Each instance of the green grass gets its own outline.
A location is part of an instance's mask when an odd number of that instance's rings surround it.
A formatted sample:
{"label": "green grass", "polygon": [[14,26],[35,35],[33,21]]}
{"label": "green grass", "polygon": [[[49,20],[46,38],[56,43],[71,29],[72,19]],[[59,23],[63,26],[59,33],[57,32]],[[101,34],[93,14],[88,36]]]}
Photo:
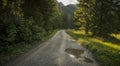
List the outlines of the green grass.
{"label": "green grass", "polygon": [[0,53],[0,66],[2,66],[8,62],[12,60],[16,59],[16,57],[20,56],[20,55],[25,53],[31,49],[39,45],[39,43],[45,42],[46,41],[52,37],[53,35],[54,37],[54,34],[59,30],[55,30],[48,35],[42,38],[42,41],[36,41],[32,43],[28,44],[23,43],[25,42],[21,43],[20,43],[10,47],[8,48],[12,48],[10,50],[6,52]]}
{"label": "green grass", "polygon": [[86,36],[83,31],[77,31],[71,30],[67,30],[66,32],[79,42],[81,45],[91,51],[94,56],[94,57],[98,62],[100,65],[101,66],[119,66],[120,62],[120,41],[119,37],[120,39],[120,34],[116,35],[112,34],[111,37],[107,38],[103,38],[95,37],[91,36],[91,32],[90,31],[89,35]]}

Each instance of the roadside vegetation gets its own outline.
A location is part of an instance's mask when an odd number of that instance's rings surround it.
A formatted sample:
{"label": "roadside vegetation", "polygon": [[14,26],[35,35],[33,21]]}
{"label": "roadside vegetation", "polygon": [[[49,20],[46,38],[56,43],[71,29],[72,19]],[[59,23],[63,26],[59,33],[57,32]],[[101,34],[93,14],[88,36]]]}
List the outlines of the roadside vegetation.
{"label": "roadside vegetation", "polygon": [[3,64],[19,55],[23,53],[33,46],[35,46],[35,43],[33,42],[40,41],[46,41],[49,36],[50,35],[54,33],[60,28],[62,20],[61,13],[56,1],[54,0],[21,0],[0,0],[0,66],[3,66]]}
{"label": "roadside vegetation", "polygon": [[120,61],[119,57],[120,59],[120,1],[118,0],[86,0],[78,0],[79,2],[79,4],[77,4],[78,9],[74,12],[74,18],[75,30],[68,30],[67,32],[78,41],[82,45],[92,52],[94,56],[101,66],[119,66]]}
{"label": "roadside vegetation", "polygon": [[2,66],[3,65],[10,61],[14,60],[21,55],[27,52],[33,48],[41,44],[45,41],[46,41],[52,37],[54,34],[55,36],[55,33],[59,30],[55,30],[48,35],[43,37],[42,40],[37,40],[35,41],[34,39],[34,41],[30,43],[28,43],[22,42],[17,44],[19,45],[15,45],[11,47],[12,48],[8,50],[10,51],[3,54],[1,52],[0,57],[0,61]]}
{"label": "roadside vegetation", "polygon": [[104,38],[92,36],[92,34],[90,31],[88,35],[85,34],[83,30],[67,30],[66,32],[79,42],[80,44],[81,45],[87,49],[91,51],[94,56],[94,57],[98,62],[100,65],[101,66],[119,66],[120,58],[120,34],[114,35],[116,34],[113,34],[109,37],[108,38]]}

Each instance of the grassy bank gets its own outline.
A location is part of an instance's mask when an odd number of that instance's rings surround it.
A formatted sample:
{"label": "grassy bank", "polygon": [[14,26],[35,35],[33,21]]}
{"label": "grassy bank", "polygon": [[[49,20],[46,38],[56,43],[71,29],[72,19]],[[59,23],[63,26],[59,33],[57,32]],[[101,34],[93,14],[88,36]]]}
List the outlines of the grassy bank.
{"label": "grassy bank", "polygon": [[79,42],[80,44],[86,48],[91,51],[97,61],[99,62],[100,66],[119,66],[120,60],[120,41],[119,37],[120,39],[120,34],[116,35],[112,34],[113,35],[110,35],[114,37],[104,38],[95,37],[91,36],[91,33],[88,33],[90,34],[86,36],[83,31],[68,30],[66,32]]}
{"label": "grassy bank", "polygon": [[15,46],[12,46],[10,50],[4,53],[0,54],[0,66],[2,66],[8,62],[12,60],[16,59],[16,57],[20,56],[20,55],[25,53],[29,51],[31,49],[37,46],[41,43],[41,44],[49,39],[53,36],[54,36],[54,34],[59,30],[55,30],[53,31],[46,36],[43,37],[42,40],[38,41],[33,41],[33,42],[28,44],[28,43],[23,42],[23,43],[16,44]]}

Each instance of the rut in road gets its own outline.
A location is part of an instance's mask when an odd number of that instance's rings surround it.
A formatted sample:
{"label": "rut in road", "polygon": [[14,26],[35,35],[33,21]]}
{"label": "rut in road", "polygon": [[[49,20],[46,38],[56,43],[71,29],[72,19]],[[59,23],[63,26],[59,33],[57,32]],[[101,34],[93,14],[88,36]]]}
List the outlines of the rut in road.
{"label": "rut in road", "polygon": [[48,42],[42,43],[45,45],[41,47],[42,46],[39,46],[30,51],[21,57],[17,59],[13,62],[11,62],[6,66],[98,66],[98,65],[94,59],[93,58],[90,52],[84,48],[78,43],[68,35],[65,31],[66,30],[61,30],[57,32],[52,38],[47,41]]}

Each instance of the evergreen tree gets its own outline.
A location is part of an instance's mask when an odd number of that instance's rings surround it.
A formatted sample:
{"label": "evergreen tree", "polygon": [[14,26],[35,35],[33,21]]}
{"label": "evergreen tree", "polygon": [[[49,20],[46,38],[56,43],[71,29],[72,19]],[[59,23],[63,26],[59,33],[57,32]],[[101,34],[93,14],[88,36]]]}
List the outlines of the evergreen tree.
{"label": "evergreen tree", "polygon": [[79,4],[78,5],[79,9],[75,12],[75,16],[74,20],[75,18],[75,23],[77,28],[80,27],[84,27],[86,35],[87,33],[88,35],[88,31],[91,29],[93,14],[94,14],[93,10],[94,11],[93,7],[95,2],[95,0],[79,0]]}
{"label": "evergreen tree", "polygon": [[76,26],[84,26],[86,34],[87,34],[89,29],[90,30],[93,32],[93,35],[104,37],[106,37],[110,35],[112,33],[119,33],[120,21],[119,23],[120,19],[119,20],[120,14],[119,16],[120,3],[119,5],[120,1],[118,0],[104,0],[106,1],[100,0],[79,0],[80,3],[78,5],[79,9],[75,12],[75,19],[76,23],[75,21]]}
{"label": "evergreen tree", "polygon": [[94,35],[103,36],[103,37],[107,36],[112,33],[119,32],[116,30],[120,27],[118,27],[119,21],[118,17],[120,16],[118,16],[116,10],[117,12],[119,8],[116,3],[117,2],[119,1],[109,0],[104,1],[102,0],[96,0],[95,8],[93,9],[95,9],[95,13],[94,17],[95,21],[93,22],[94,26],[94,27],[93,31]]}

